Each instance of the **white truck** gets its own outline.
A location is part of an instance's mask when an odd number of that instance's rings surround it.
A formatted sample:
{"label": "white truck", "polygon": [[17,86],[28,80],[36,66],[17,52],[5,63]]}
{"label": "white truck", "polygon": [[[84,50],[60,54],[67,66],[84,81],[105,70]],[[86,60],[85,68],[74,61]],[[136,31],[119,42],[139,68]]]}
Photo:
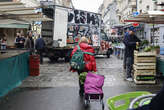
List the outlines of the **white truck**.
{"label": "white truck", "polygon": [[69,57],[71,52],[75,45],[77,45],[79,40],[82,36],[86,36],[89,40],[90,45],[91,45],[95,48],[95,52],[96,54],[100,54],[107,55],[107,57],[110,57],[111,52],[107,35],[101,30],[101,15],[99,14],[85,11],[68,8],[60,6],[53,6],[54,20],[53,22],[47,21],[49,22],[42,22],[42,36],[45,41],[47,45],[47,52],[46,52],[51,61],[55,61],[59,58],[65,58],[66,61],[69,61]]}

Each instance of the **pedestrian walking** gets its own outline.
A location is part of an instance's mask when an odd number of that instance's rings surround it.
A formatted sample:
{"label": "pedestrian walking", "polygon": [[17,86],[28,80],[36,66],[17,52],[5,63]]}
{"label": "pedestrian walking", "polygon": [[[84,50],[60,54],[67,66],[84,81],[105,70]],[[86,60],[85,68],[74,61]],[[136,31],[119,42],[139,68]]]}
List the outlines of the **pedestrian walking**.
{"label": "pedestrian walking", "polygon": [[44,41],[41,37],[40,35],[39,35],[35,42],[35,48],[37,51],[37,52],[40,56],[40,64],[43,64],[43,54],[45,46],[45,42]]}
{"label": "pedestrian walking", "polygon": [[132,26],[129,31],[129,34],[127,36],[126,38],[125,36],[124,43],[126,47],[125,52],[126,50],[126,56],[125,54],[126,58],[126,71],[127,77],[126,75],[127,79],[125,80],[130,81],[132,81],[132,72],[134,60],[134,50],[136,49],[136,45],[139,45],[140,40],[139,40],[135,34],[135,30]]}
{"label": "pedestrian walking", "polygon": [[[94,56],[92,55],[90,55],[93,54],[94,54],[94,50],[89,44],[88,46],[89,41],[86,37],[82,37],[80,40],[78,45],[76,46],[75,47],[72,52],[71,55],[72,58],[73,56],[79,49],[83,52],[88,52],[88,53],[88,54],[84,54],[84,61],[82,62],[85,62],[84,69],[82,70],[73,70],[75,69],[71,68],[71,71],[75,71],[73,72],[77,71],[79,76],[82,72],[95,71],[95,72],[97,71],[96,68],[96,61]],[[79,94],[82,96],[84,92],[84,85],[82,84],[81,83],[79,79],[79,88],[80,86]],[[92,53],[90,54],[89,53]]]}

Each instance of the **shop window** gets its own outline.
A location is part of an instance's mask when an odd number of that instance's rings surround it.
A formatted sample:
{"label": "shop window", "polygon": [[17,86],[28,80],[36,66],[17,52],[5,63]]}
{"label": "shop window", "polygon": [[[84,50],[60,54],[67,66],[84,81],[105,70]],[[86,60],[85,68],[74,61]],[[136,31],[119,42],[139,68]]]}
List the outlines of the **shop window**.
{"label": "shop window", "polygon": [[142,4],[142,0],[140,0],[139,3]]}
{"label": "shop window", "polygon": [[128,0],[128,3],[132,1],[130,0]]}
{"label": "shop window", "polygon": [[149,11],[150,7],[148,4],[146,7],[147,11]]}

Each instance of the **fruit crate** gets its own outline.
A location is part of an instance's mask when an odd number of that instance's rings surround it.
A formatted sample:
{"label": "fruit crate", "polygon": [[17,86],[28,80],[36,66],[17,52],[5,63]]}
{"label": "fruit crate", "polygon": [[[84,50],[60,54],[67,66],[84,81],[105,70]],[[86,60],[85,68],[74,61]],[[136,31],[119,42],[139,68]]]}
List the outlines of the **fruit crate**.
{"label": "fruit crate", "polygon": [[137,84],[156,84],[156,82],[155,75],[134,75],[134,82]]}
{"label": "fruit crate", "polygon": [[[157,60],[156,55],[157,57],[156,52],[157,51],[145,52],[141,52],[135,51],[134,54],[134,63],[133,67],[134,71],[134,82],[137,84],[156,84],[156,78],[155,80],[156,72],[156,64]],[[149,79],[152,78],[154,79]]]}
{"label": "fruit crate", "polygon": [[139,70],[156,70],[156,63],[135,63],[133,66],[134,69]]}
{"label": "fruit crate", "polygon": [[156,70],[143,70],[135,69],[134,67],[134,74],[137,75],[156,75]]}
{"label": "fruit crate", "polygon": [[134,63],[156,63],[156,57],[154,56],[134,56]]}
{"label": "fruit crate", "polygon": [[134,56],[141,57],[152,57],[150,56],[155,57],[157,56],[156,51],[145,52],[143,51],[134,51]]}

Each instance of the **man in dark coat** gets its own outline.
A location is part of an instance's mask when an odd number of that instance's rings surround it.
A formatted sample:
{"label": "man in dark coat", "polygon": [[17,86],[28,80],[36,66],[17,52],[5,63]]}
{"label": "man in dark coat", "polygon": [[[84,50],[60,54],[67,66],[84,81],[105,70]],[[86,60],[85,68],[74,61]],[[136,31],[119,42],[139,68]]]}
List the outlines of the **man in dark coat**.
{"label": "man in dark coat", "polygon": [[134,33],[135,32],[134,28],[130,28],[129,33],[125,38],[124,41],[125,46],[126,46],[125,52],[126,56],[125,54],[126,58],[126,69],[127,77],[127,81],[132,81],[132,78],[131,73],[133,68],[134,58],[134,50],[136,49],[136,45],[140,45],[139,44],[140,41]]}
{"label": "man in dark coat", "polygon": [[37,51],[37,52],[40,56],[40,64],[43,64],[43,54],[45,46],[45,42],[44,41],[40,36],[40,34],[37,40],[36,39],[35,47]]}
{"label": "man in dark coat", "polygon": [[[125,45],[124,55],[123,64],[123,69],[126,70],[126,57],[127,59],[126,54],[126,50],[127,50]],[[129,32],[127,31],[124,36],[124,41],[126,38],[129,34]]]}

